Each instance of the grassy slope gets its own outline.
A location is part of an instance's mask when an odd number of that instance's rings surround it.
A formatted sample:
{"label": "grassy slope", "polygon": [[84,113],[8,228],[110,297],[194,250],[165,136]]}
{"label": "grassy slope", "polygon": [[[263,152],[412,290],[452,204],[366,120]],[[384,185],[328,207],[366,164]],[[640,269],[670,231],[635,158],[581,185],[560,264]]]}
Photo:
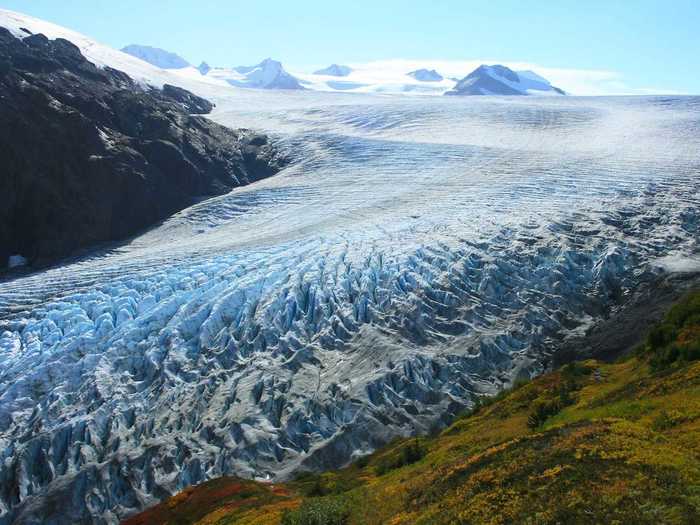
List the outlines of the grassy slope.
{"label": "grassy slope", "polygon": [[284,485],[265,485],[228,478],[206,483],[170,499],[126,523],[196,523],[219,524],[237,523],[304,524],[373,524],[638,523],[700,523],[700,360],[700,292],[677,304],[636,355],[618,363],[607,364],[591,361],[573,364],[504,393],[468,414],[436,437],[398,441],[346,469],[306,477]]}

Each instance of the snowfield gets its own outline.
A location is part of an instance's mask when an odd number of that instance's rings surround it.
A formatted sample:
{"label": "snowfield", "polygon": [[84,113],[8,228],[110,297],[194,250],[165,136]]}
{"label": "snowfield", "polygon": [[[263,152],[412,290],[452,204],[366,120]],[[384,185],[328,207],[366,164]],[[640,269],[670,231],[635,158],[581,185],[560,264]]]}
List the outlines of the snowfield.
{"label": "snowfield", "polygon": [[194,205],[132,240],[92,252],[58,267],[0,281],[0,523],[111,523],[191,484],[227,473],[270,480],[287,476],[297,469],[338,466],[396,436],[428,431],[485,394],[492,394],[515,379],[540,373],[556,346],[617,310],[634,289],[666,272],[698,268],[700,98],[437,98],[246,90],[196,83],[197,92],[218,104],[211,118],[230,127],[250,127],[268,132],[296,161],[277,176]]}
{"label": "snowfield", "polygon": [[108,66],[127,73],[133,79],[139,83],[160,88],[165,84],[175,85],[196,92],[209,86],[215,86],[219,88],[225,88],[229,85],[223,80],[203,76],[193,67],[167,70],[156,67],[142,60],[124,52],[111,48],[77,32],[52,23],[23,14],[8,10],[0,9],[0,26],[7,29],[19,38],[23,38],[29,34],[25,30],[35,33],[42,33],[50,39],[63,38],[70,41],[79,48],[82,54],[91,62],[99,67]]}

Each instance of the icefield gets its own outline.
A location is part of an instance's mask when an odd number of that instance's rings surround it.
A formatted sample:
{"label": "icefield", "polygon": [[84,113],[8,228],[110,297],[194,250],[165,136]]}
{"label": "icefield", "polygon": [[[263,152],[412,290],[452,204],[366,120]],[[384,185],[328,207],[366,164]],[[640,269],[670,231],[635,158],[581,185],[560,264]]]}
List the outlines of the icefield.
{"label": "icefield", "polygon": [[698,213],[700,182],[700,98],[415,98],[311,92],[220,92],[213,85],[209,97],[218,105],[211,118],[230,127],[252,127],[269,133],[295,161],[278,176],[194,205],[134,239],[96,251],[54,268],[0,282],[0,523],[75,522],[90,515],[95,523],[111,523],[188,485],[224,474],[280,480],[296,470],[339,466],[396,436],[425,432],[444,423],[480,395],[493,394],[517,378],[541,373],[556,346],[619,309],[632,291],[664,273],[698,265]]}

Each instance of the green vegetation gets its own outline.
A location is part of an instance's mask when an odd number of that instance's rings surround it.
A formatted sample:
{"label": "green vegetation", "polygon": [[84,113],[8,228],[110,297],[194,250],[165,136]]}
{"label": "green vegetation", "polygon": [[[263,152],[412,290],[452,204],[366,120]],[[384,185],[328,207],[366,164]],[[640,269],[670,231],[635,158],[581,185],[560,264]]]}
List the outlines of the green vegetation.
{"label": "green vegetation", "polygon": [[287,511],[282,515],[281,525],[343,525],[347,524],[350,512],[348,504],[341,498],[335,497],[336,498],[324,499],[313,498],[305,500],[298,509]]}
{"label": "green vegetation", "polygon": [[[342,470],[316,474],[305,474],[288,484],[266,485],[231,480],[211,488],[206,484],[162,503],[143,523],[331,525],[488,524],[697,524],[700,520],[700,292],[687,297],[675,305],[632,356],[613,364],[591,361],[572,363],[528,382],[520,382],[494,398],[480,400],[474,408],[437,436],[398,440]],[[173,515],[190,521],[154,519],[165,507]],[[237,489],[226,492],[227,485]]]}
{"label": "green vegetation", "polygon": [[578,390],[581,385],[580,380],[588,376],[592,371],[590,368],[580,363],[572,363],[564,366],[560,372],[562,381],[550,390],[545,392],[543,396],[534,403],[534,407],[528,417],[527,424],[530,429],[535,429],[541,426],[552,416],[556,415],[564,408],[575,403],[574,393]]}
{"label": "green vegetation", "polygon": [[700,294],[690,294],[672,307],[665,319],[651,330],[647,338],[646,343],[640,350],[641,355],[647,354],[651,355],[650,364],[654,370],[662,370],[679,361],[688,362],[700,359]]}
{"label": "green vegetation", "polygon": [[205,524],[225,524],[236,523],[248,516],[256,513],[258,508],[264,508],[266,516],[279,522],[279,518],[285,510],[296,506],[288,491],[284,488],[231,477],[225,477],[206,482],[195,487],[191,487],[140,514],[127,519],[122,525],[145,525],[166,524],[170,525]]}
{"label": "green vegetation", "polygon": [[398,449],[383,457],[377,462],[376,469],[377,474],[381,476],[392,470],[415,463],[424,457],[426,453],[426,449],[419,438],[414,438],[413,440],[401,445]]}

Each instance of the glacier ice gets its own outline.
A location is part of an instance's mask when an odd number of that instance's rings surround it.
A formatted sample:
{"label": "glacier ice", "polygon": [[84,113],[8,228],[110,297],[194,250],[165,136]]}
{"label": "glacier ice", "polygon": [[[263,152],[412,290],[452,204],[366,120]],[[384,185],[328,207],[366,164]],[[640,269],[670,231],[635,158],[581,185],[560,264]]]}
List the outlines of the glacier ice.
{"label": "glacier ice", "polygon": [[634,289],[676,266],[667,261],[697,260],[700,98],[421,100],[336,94],[252,92],[218,99],[214,120],[277,132],[275,140],[298,161],[275,177],[197,204],[131,241],[95,252],[55,268],[0,282],[0,523],[78,522],[111,523],[188,485],[223,474],[280,479],[297,469],[337,466],[397,436],[423,432],[443,423],[478,396],[493,393],[518,377],[537,374],[566,338],[620,308]]}

